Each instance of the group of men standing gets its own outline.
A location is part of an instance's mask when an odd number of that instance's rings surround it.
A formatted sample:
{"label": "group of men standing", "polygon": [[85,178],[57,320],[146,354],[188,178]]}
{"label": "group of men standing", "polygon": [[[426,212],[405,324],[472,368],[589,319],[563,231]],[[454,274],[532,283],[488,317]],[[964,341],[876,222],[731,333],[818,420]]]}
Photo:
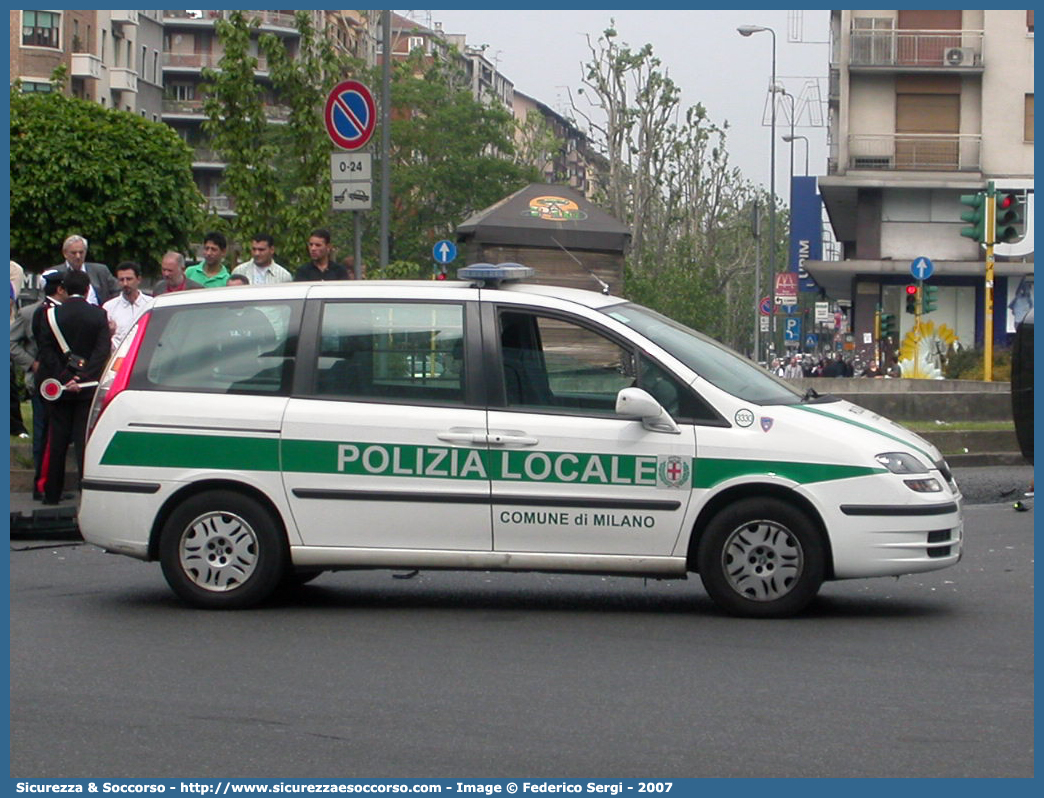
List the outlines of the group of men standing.
{"label": "group of men standing", "polygon": [[[248,284],[260,285],[299,281],[355,279],[357,275],[347,265],[334,260],[329,230],[316,228],[309,237],[307,245],[309,260],[292,273],[276,262],[274,237],[262,233],[251,240],[251,258],[229,270],[225,263],[229,243],[221,232],[210,232],[204,237],[201,262],[186,268],[184,254],[170,250],[161,259],[161,277],[150,296],[141,290],[142,272],[140,264],[128,260],[116,265],[115,274],[104,264],[87,261],[87,240],[79,235],[69,236],[63,243],[64,262],[42,274],[44,297],[34,304],[17,310],[12,300],[11,329],[12,362],[24,368],[33,411],[34,498],[52,506],[71,496],[63,493],[66,459],[69,447],[74,446],[81,477],[91,401],[109,355],[159,295],[178,291]],[[39,388],[48,380],[56,380],[62,386],[57,399],[44,402]]]}

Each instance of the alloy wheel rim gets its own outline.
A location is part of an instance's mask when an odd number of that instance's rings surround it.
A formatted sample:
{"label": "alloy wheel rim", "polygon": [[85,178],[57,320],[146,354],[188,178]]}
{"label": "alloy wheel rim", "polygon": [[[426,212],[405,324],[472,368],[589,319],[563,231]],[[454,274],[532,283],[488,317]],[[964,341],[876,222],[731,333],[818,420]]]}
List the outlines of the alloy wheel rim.
{"label": "alloy wheel rim", "polygon": [[723,570],[729,585],[736,593],[752,601],[767,602],[780,599],[792,591],[803,571],[804,557],[800,543],[794,535],[783,525],[771,520],[759,520],[744,523],[730,534],[722,550],[722,560]]}
{"label": "alloy wheel rim", "polygon": [[179,543],[179,559],[183,571],[196,586],[212,592],[226,592],[242,586],[256,570],[258,561],[258,543],[256,534],[252,528],[242,517],[230,512],[210,512],[196,518],[186,528]]}

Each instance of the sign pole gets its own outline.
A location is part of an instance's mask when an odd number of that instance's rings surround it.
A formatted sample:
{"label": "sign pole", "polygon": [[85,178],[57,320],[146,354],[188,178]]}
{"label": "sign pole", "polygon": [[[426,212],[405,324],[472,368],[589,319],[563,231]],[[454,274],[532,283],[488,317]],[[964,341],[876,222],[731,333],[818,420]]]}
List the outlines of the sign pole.
{"label": "sign pole", "polygon": [[380,226],[380,266],[383,270],[388,264],[390,224],[389,216],[390,200],[390,166],[389,159],[390,155],[391,113],[391,65],[392,58],[391,37],[391,10],[382,10],[381,15],[382,37],[382,73],[381,142],[381,203]]}
{"label": "sign pole", "polygon": [[361,220],[360,211],[353,211],[354,241],[354,265],[355,279],[362,279],[362,253],[361,230]]}
{"label": "sign pole", "polygon": [[994,252],[996,221],[996,204],[995,185],[993,181],[989,181],[985,205],[985,226],[986,262],[984,305],[985,310],[984,327],[984,381],[991,382],[993,370],[993,334],[994,278],[995,256]]}

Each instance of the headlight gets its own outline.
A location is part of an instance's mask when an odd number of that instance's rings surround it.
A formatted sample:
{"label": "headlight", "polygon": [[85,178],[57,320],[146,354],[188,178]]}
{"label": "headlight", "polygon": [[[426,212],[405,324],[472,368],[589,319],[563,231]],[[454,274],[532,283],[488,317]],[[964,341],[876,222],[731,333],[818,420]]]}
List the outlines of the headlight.
{"label": "headlight", "polygon": [[909,454],[902,452],[890,452],[876,455],[876,460],[893,473],[898,474],[919,474],[928,473],[928,469],[915,457]]}

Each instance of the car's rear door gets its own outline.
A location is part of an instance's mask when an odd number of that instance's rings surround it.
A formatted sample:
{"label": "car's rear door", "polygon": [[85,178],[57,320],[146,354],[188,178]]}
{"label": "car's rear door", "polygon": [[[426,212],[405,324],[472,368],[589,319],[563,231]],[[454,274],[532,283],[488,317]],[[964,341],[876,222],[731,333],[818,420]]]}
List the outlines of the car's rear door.
{"label": "car's rear door", "polygon": [[364,285],[347,292],[334,286],[321,286],[310,292],[303,327],[307,332],[300,344],[298,378],[283,421],[281,450],[284,483],[303,544],[309,546],[490,551],[489,481],[486,464],[484,397],[474,371],[476,360],[468,350],[467,335],[477,335],[478,318],[473,291],[451,288],[408,294]]}

